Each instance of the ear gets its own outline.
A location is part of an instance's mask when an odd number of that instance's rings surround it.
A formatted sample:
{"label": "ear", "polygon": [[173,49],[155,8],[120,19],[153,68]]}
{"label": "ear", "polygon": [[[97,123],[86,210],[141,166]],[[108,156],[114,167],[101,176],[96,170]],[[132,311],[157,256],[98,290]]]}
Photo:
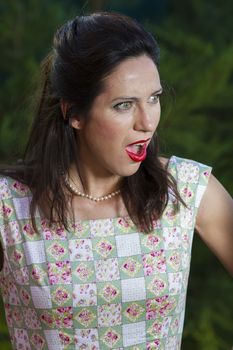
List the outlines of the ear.
{"label": "ear", "polygon": [[79,117],[77,113],[76,113],[71,110],[76,108],[75,107],[73,104],[61,99],[60,104],[61,109],[63,117],[65,121],[69,122],[69,125],[76,129],[81,129],[82,127],[82,122],[81,117]]}
{"label": "ear", "polygon": [[73,116],[75,117],[71,117],[70,120],[70,127],[71,125],[74,129],[78,130],[81,130],[82,128],[83,123],[82,122],[81,118],[77,117],[79,116]]}

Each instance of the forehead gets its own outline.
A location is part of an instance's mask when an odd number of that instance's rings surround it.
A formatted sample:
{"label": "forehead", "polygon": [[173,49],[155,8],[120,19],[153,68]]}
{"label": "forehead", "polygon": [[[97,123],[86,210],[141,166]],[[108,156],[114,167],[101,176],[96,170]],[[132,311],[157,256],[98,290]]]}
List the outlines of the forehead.
{"label": "forehead", "polygon": [[108,94],[113,93],[121,92],[130,93],[137,92],[140,90],[150,90],[154,91],[160,88],[160,81],[159,74],[157,68],[152,59],[145,55],[138,57],[127,59],[118,65],[111,74],[108,75],[104,80],[104,90],[103,92]]}

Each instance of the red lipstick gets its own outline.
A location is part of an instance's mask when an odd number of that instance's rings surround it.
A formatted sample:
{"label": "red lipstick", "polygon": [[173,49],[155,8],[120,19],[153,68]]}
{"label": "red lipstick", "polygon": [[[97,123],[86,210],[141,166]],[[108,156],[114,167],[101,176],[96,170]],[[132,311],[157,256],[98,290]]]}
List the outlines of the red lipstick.
{"label": "red lipstick", "polygon": [[126,147],[126,152],[131,159],[136,162],[140,162],[144,160],[146,158],[147,152],[147,141],[151,140],[149,139],[145,140],[139,140],[130,144]]}

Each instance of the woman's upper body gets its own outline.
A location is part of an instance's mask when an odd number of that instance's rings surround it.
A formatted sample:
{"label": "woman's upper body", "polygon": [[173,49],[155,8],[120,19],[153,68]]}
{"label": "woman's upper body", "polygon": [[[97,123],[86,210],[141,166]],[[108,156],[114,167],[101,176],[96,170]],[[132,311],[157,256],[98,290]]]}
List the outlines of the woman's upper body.
{"label": "woman's upper body", "polygon": [[[172,156],[167,165],[168,172],[176,179],[179,191],[187,206],[181,206],[179,211],[174,210],[177,204],[174,193],[170,192],[167,205],[162,216],[153,223],[153,229],[148,233],[140,232],[129,217],[124,211],[98,214],[92,210],[92,219],[75,219],[69,223],[69,231],[56,224],[50,226],[48,221],[39,210],[36,214],[37,232],[33,229],[30,217],[30,203],[32,194],[27,186],[9,177],[1,177],[0,182],[1,205],[0,210],[0,236],[3,244],[5,263],[0,277],[7,322],[13,346],[17,349],[26,349],[46,347],[50,349],[106,349],[180,349],[185,309],[185,303],[191,256],[192,239],[198,210],[210,178],[211,168],[195,161]],[[83,203],[89,203],[89,199],[81,198]],[[79,210],[84,215],[85,211]]]}
{"label": "woman's upper body", "polygon": [[[233,235],[232,231],[233,223],[233,202],[231,197],[212,173],[210,177],[207,188],[202,199],[196,216],[195,229],[201,238],[218,258],[229,272],[233,276],[233,259],[232,255],[233,247]],[[128,214],[121,197],[119,196],[113,205],[109,205],[109,201],[105,201],[100,208],[99,203],[89,201],[76,196],[73,206],[76,213],[76,220],[84,220],[108,218],[121,217],[127,216]],[[3,267],[3,253],[0,240],[0,266]],[[166,166],[168,159],[161,157],[161,162]]]}
{"label": "woman's upper body", "polygon": [[[233,202],[230,196],[210,172],[210,168],[197,162],[172,157],[169,162],[159,157],[157,129],[160,118],[160,107],[159,96],[162,90],[158,69],[158,46],[151,34],[145,31],[136,21],[117,14],[102,13],[74,18],[57,31],[54,40],[54,49],[44,62],[42,67],[44,78],[30,137],[22,166],[4,172],[11,177],[3,178],[3,197],[1,234],[6,259],[1,280],[9,328],[13,329],[12,340],[17,349],[21,347],[23,338],[29,349],[32,344],[38,348],[44,344],[50,349],[62,348],[71,336],[73,340],[71,347],[82,348],[74,342],[83,339],[82,347],[96,349],[112,348],[119,349],[135,346],[140,349],[151,348],[157,344],[166,349],[179,349],[183,325],[184,309],[193,229],[197,229],[202,238],[220,259],[229,271],[233,273],[233,215]],[[116,293],[116,299],[108,299],[108,291]],[[100,197],[119,191],[105,200]],[[88,199],[87,194],[99,199]],[[20,317],[20,310],[24,312],[24,318]],[[70,222],[75,223],[70,231]],[[111,220],[117,217],[123,220]]]}

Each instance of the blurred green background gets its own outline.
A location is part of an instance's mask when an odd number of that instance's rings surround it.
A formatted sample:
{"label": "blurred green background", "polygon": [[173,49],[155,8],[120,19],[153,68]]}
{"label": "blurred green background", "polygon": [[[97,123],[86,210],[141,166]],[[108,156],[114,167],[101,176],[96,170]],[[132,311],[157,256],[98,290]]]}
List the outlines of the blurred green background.
{"label": "blurred green background", "polygon": [[[34,84],[38,76],[39,63],[50,49],[54,30],[66,20],[80,14],[95,10],[113,10],[125,13],[140,20],[156,37],[161,47],[160,75],[166,90],[162,101],[162,116],[159,130],[161,147],[164,155],[169,156],[173,154],[198,161],[213,166],[213,172],[231,194],[233,194],[233,80],[233,44],[232,40],[233,26],[233,0],[222,1],[180,0],[176,1],[136,0],[95,1],[61,0],[0,0],[0,31],[1,35],[0,48],[1,55],[0,66],[0,161],[8,163],[19,157],[24,147],[31,119],[31,113],[28,107],[33,98]],[[194,241],[182,350],[230,350],[233,344],[233,285],[230,277],[217,260],[196,235]],[[9,350],[10,346],[2,305],[0,305],[0,350]]]}

